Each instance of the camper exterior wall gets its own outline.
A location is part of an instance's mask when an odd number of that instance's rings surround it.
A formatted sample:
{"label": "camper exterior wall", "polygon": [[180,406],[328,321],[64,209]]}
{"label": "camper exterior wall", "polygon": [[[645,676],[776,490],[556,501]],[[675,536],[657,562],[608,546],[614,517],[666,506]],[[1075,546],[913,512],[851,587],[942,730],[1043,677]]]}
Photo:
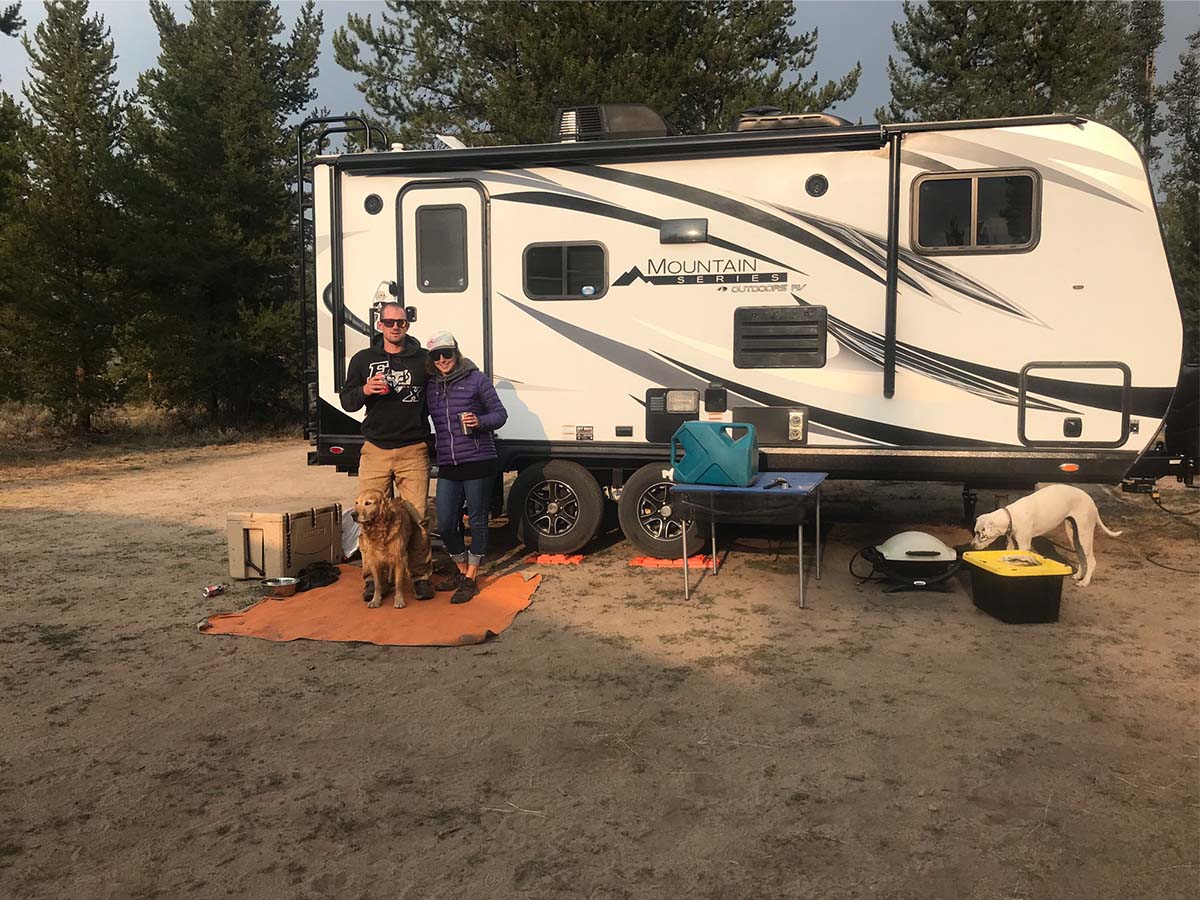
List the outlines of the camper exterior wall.
{"label": "camper exterior wall", "polygon": [[[863,142],[861,149],[744,154],[468,170],[458,169],[466,151],[427,154],[429,171],[389,174],[387,166],[362,154],[316,165],[318,387],[323,417],[317,457],[327,461],[334,442],[354,453],[352,419],[336,409],[341,367],[367,340],[371,300],[380,281],[396,280],[418,313],[417,334],[452,329],[492,376],[510,417],[500,437],[525,457],[559,456],[618,466],[666,456],[646,441],[646,390],[653,387],[704,388],[715,379],[729,388],[729,405],[803,407],[810,411],[806,445],[765,449],[767,463],[783,469],[816,464],[835,473],[951,478],[1020,472],[1021,479],[1118,480],[1156,433],[1177,379],[1182,331],[1145,169],[1132,145],[1109,128],[1089,122],[917,131],[903,137],[896,393],[884,399],[882,375],[888,148]],[[964,172],[1035,172],[1040,215],[1036,245],[1021,252],[920,255],[912,247],[913,190],[921,175]],[[826,306],[830,325],[822,368],[737,368],[732,353],[733,315],[738,306]],[[415,209],[424,203],[462,204],[467,224],[467,289],[441,295],[421,291],[415,264]],[[599,246],[604,254],[603,284],[581,286],[575,299],[543,299],[528,287],[527,247],[552,244]],[[660,243],[662,221],[706,219],[704,243]],[[1082,420],[1080,437],[1063,436],[1066,418]],[[818,197],[806,188],[817,174],[828,186]],[[384,199],[382,213],[367,212],[370,195]],[[345,320],[343,347],[335,340],[338,315]]]}

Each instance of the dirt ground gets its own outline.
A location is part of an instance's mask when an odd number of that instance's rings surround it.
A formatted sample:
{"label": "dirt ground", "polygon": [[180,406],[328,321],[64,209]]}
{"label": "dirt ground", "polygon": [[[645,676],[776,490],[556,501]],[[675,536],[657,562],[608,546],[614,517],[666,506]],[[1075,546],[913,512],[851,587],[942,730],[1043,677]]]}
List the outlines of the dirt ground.
{"label": "dirt ground", "polygon": [[[827,541],[822,582],[808,581],[808,609],[798,609],[791,531],[741,533],[718,577],[706,576],[685,605],[679,571],[630,569],[631,547],[610,534],[576,567],[548,567],[533,605],[497,640],[474,648],[416,649],[203,636],[194,627],[206,613],[249,605],[257,589],[241,582],[225,598],[202,599],[200,586],[226,577],[225,512],[298,508],[353,497],[350,478],[305,466],[305,446],[281,442],[143,454],[105,454],[57,464],[0,469],[0,898],[728,898],[1194,898],[1200,885],[1200,593],[1193,572],[1200,567],[1196,526],[1107,487],[1091,491],[1119,540],[1097,533],[1098,577],[1086,591],[1067,586],[1058,625],[1007,626],[974,609],[964,582],[948,593],[885,593],[846,574],[852,551],[908,527],[931,531],[954,545],[964,542],[958,486],[833,484],[826,494]],[[1163,491],[1172,509],[1200,506],[1200,492]],[[507,549],[497,565],[518,568],[522,554]]]}

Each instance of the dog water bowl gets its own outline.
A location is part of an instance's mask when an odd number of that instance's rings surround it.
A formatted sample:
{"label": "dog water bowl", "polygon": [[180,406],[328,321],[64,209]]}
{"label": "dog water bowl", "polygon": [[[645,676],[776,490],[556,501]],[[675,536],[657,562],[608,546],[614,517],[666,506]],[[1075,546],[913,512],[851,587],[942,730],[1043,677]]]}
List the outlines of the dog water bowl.
{"label": "dog water bowl", "polygon": [[963,560],[971,566],[971,581],[973,601],[978,608],[1008,624],[1050,623],[1059,620],[1063,577],[1072,573],[1070,567],[1028,551],[997,550],[993,551],[971,551],[963,554]]}
{"label": "dog water bowl", "polygon": [[296,593],[298,579],[290,577],[279,577],[275,578],[266,579],[261,582],[266,591],[268,596],[274,599],[284,599],[292,596]]}

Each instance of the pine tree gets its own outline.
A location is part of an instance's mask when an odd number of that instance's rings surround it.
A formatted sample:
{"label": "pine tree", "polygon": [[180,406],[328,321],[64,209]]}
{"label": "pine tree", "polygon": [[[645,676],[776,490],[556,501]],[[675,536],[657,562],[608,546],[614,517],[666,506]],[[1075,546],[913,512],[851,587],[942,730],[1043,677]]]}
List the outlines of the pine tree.
{"label": "pine tree", "polygon": [[22,124],[20,108],[7,93],[0,92],[0,400],[19,400],[25,397],[24,379],[25,361],[19,336],[22,322],[17,313],[19,292],[20,250],[19,228],[13,213],[21,206],[23,184],[22,161],[18,148],[17,133]]}
{"label": "pine tree", "polygon": [[89,16],[86,0],[46,3],[46,18],[24,42],[33,78],[23,89],[32,120],[21,132],[19,145],[27,175],[18,206],[12,211],[19,237],[20,262],[13,270],[15,285],[5,301],[5,320],[24,367],[30,396],[45,403],[78,434],[91,431],[93,415],[113,397],[109,370],[120,309],[110,241],[114,211],[111,199],[111,178],[123,111],[116,87],[114,47],[101,15]]}
{"label": "pine tree", "polygon": [[0,34],[11,36],[15,35],[25,24],[24,20],[20,17],[20,3],[15,3],[7,6],[0,10]]}
{"label": "pine tree", "polygon": [[880,121],[962,119],[1073,112],[1103,118],[1111,113],[1125,46],[1125,12],[1119,4],[1087,2],[930,2],[926,4],[904,0],[905,21],[893,25],[893,36],[905,62],[889,57],[888,70],[893,98],[888,106],[876,111]]}
{"label": "pine tree", "polygon": [[1154,141],[1163,131],[1164,123],[1159,110],[1161,91],[1156,85],[1155,52],[1163,41],[1164,13],[1162,0],[1133,0],[1126,8],[1127,21],[1123,33],[1122,64],[1118,78],[1119,92],[1107,123],[1124,133],[1139,148],[1148,166],[1152,166],[1162,153]]}
{"label": "pine tree", "polygon": [[139,102],[130,123],[132,170],[124,190],[133,254],[127,265],[143,311],[134,324],[141,352],[129,354],[155,386],[155,398],[181,408],[202,407],[211,421],[242,423],[271,416],[289,400],[295,409],[301,389],[295,273],[293,135],[287,124],[311,102],[322,22],[308,1],[287,39],[277,7],[269,2],[223,3],[192,0],[188,24],[179,22],[164,1],[152,0],[150,9],[162,42],[158,65],[139,79]]}
{"label": "pine tree", "polygon": [[[13,213],[21,202],[24,165],[17,142],[18,131],[22,124],[21,110],[10,95],[0,89],[0,399],[20,399],[24,397],[22,356],[13,338],[18,330],[14,321],[15,287],[19,265],[18,242]],[[0,12],[0,34],[12,36],[25,24],[19,15],[19,4],[12,4]]]}
{"label": "pine tree", "polygon": [[353,14],[333,38],[338,64],[362,76],[358,84],[375,113],[387,120],[405,143],[426,145],[435,133],[454,133],[471,142],[529,143],[552,139],[556,107],[595,102],[643,102],[654,108],[683,133],[723,131],[748,107],[769,103],[791,112],[826,111],[855,93],[861,68],[857,65],[840,79],[819,84],[817,76],[800,78],[816,52],[817,31],[793,34],[793,8],[790,2],[620,2],[427,3],[389,0],[380,23]]}
{"label": "pine tree", "polygon": [[1165,88],[1167,144],[1171,152],[1171,168],[1162,180],[1167,196],[1162,212],[1168,253],[1185,327],[1185,360],[1200,362],[1200,29],[1188,36],[1188,48],[1180,57],[1180,65]]}

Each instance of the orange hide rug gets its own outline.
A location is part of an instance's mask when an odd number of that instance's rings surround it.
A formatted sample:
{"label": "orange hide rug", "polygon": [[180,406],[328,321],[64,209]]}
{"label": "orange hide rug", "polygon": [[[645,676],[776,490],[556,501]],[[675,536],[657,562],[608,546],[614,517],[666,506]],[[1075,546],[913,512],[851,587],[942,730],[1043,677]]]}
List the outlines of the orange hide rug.
{"label": "orange hide rug", "polygon": [[199,630],[205,634],[246,636],[282,642],[300,639],[367,643],[397,646],[453,646],[479,644],[504,631],[530,603],[540,581],[539,575],[526,582],[520,573],[480,581],[480,592],[466,604],[452,605],[449,601],[452,592],[439,593],[434,599],[420,602],[408,597],[406,608],[394,609],[390,595],[379,609],[370,609],[362,599],[363,581],[361,568],[342,565],[338,582],[281,600],[265,599],[242,612],[214,614],[200,623]]}

